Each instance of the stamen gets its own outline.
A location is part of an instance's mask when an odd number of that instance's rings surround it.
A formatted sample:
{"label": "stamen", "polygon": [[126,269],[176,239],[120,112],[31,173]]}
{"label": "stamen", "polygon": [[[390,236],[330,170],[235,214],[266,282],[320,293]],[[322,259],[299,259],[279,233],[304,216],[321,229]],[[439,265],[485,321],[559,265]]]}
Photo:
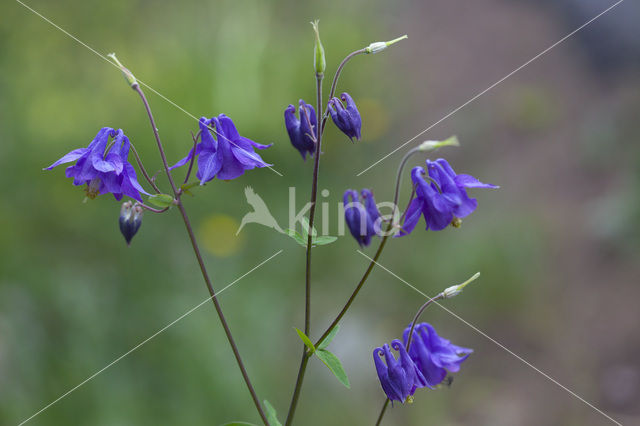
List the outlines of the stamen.
{"label": "stamen", "polygon": [[98,194],[101,182],[99,178],[93,178],[89,183],[85,191],[88,198],[94,200]]}

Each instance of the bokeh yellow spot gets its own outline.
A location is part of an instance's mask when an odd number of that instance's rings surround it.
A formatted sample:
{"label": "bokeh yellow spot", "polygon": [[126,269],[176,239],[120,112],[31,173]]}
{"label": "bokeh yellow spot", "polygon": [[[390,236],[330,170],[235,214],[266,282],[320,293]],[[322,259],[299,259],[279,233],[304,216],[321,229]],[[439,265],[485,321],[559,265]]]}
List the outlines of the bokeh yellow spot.
{"label": "bokeh yellow spot", "polygon": [[227,215],[218,214],[210,216],[203,221],[199,228],[199,239],[203,247],[209,252],[215,256],[220,257],[228,257],[238,252],[244,243],[244,234],[235,235],[240,223],[232,217]]}
{"label": "bokeh yellow spot", "polygon": [[371,98],[364,98],[357,101],[357,106],[361,115],[363,132],[362,133],[363,141],[372,141],[382,138],[387,132],[389,125],[389,114],[385,107],[379,100]]}

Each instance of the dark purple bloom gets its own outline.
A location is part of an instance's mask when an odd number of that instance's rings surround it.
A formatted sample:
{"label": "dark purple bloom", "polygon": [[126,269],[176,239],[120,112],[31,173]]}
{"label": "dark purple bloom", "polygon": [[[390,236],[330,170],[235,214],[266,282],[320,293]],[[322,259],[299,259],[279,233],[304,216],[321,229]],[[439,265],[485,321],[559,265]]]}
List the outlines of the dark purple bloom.
{"label": "dark purple bloom", "polygon": [[301,154],[306,161],[307,152],[310,156],[314,156],[315,148],[317,121],[315,109],[300,98],[299,103],[298,111],[299,119],[295,115],[295,106],[290,104],[285,110],[284,114],[285,122],[285,126],[292,144]]}
{"label": "dark purple bloom", "polygon": [[[445,378],[448,371],[454,373],[459,371],[461,362],[462,364],[474,350],[454,345],[448,340],[439,336],[431,325],[427,323],[422,323],[415,326],[409,349],[409,355],[426,381],[427,386],[433,387],[441,383]],[[405,330],[403,334],[403,340],[406,345],[411,326],[410,324]]]}
{"label": "dark purple bloom", "polygon": [[[142,201],[140,193],[147,194],[138,182],[134,168],[127,160],[130,147],[130,142],[121,129],[115,130],[105,126],[97,134],[88,147],[73,150],[44,170],[49,170],[61,164],[76,161],[74,165],[67,167],[65,176],[74,178],[73,184],[78,186],[87,184],[86,192],[88,197],[92,199],[99,194],[112,193],[117,200],[121,200],[124,194],[138,201]],[[112,145],[107,149],[109,138],[114,138]]]}
{"label": "dark purple bloom", "polygon": [[450,224],[458,224],[460,219],[472,213],[477,206],[477,200],[469,197],[466,192],[466,188],[498,188],[498,186],[482,183],[472,176],[464,174],[457,175],[445,159],[439,159],[433,162],[427,159],[428,179],[425,179],[425,170],[421,167],[415,167],[411,173],[412,180],[416,188],[416,196],[409,204],[401,231],[398,236],[408,235],[413,230],[422,215],[424,216],[427,230],[437,231],[445,228]]}
{"label": "dark purple bloom", "polygon": [[129,201],[122,204],[119,220],[119,228],[127,243],[127,245],[130,245],[131,240],[137,232],[142,224],[143,208],[137,202],[135,205]]}
{"label": "dark purple bloom", "polygon": [[375,200],[371,191],[367,189],[362,189],[360,196],[356,190],[346,190],[343,197],[345,213],[345,220],[352,235],[361,246],[368,246],[373,236],[380,233],[380,215]]}
{"label": "dark purple bloom", "polygon": [[[336,96],[329,101],[329,111],[333,121],[336,126],[353,141],[353,137],[360,141],[361,135],[361,128],[362,124],[360,114],[355,103],[349,94],[345,92],[341,94],[340,100]],[[345,108],[343,102],[347,104]]]}
{"label": "dark purple bloom", "polygon": [[[226,180],[234,179],[242,175],[244,171],[259,167],[266,167],[271,165],[264,162],[260,156],[255,152],[253,148],[264,149],[268,148],[273,144],[265,145],[259,144],[245,137],[240,136],[232,120],[223,113],[218,116],[207,120],[205,116],[199,119],[200,135],[201,141],[196,145],[195,150],[191,149],[188,155],[170,168],[171,170],[189,163],[194,155],[198,156],[198,167],[196,175],[202,185],[215,178]],[[216,134],[217,138],[213,136],[212,131]]]}
{"label": "dark purple bloom", "polygon": [[[399,401],[403,403],[414,394],[416,389],[426,385],[426,381],[417,367],[411,359],[400,339],[392,340],[391,347],[399,353],[399,357],[397,360],[391,352],[388,343],[382,346],[374,349],[373,354],[374,362],[380,382],[384,392],[391,401]],[[383,356],[386,360],[386,365],[382,360]]]}

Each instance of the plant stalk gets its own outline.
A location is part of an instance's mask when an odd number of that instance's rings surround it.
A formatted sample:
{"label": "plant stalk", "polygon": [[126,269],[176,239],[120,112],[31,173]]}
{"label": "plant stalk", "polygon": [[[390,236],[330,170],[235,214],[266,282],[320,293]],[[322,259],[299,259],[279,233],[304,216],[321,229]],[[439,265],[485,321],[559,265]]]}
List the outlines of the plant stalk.
{"label": "plant stalk", "polygon": [[140,96],[145,107],[157,144],[165,171],[173,192],[190,240],[204,280],[217,313],[244,379],[257,410],[263,422],[266,426],[270,426],[266,416],[251,382],[228,324],[218,301],[207,270],[202,257],[200,249],[187,214],[182,202],[179,196],[179,192],[172,177],[163,147],[158,132],[149,104],[139,85],[135,83],[131,86]]}
{"label": "plant stalk", "polygon": [[[317,125],[316,134],[316,145],[310,202],[309,222],[307,240],[305,276],[305,318],[304,331],[308,337],[310,333],[311,323],[310,313],[311,309],[311,267],[313,232],[313,227],[315,216],[321,150],[322,134],[322,127]],[[306,346],[303,344],[302,356],[294,390],[285,425],[288,426],[292,423],[302,386],[302,384],[309,358]],[[317,123],[321,123],[323,106],[322,97],[322,89],[323,73],[316,73],[316,105]]]}

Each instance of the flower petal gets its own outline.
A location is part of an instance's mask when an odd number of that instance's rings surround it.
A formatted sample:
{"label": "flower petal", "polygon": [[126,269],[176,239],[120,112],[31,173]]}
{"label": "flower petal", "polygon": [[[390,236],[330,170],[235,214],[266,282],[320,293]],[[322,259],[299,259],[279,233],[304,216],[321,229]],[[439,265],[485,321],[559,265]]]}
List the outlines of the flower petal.
{"label": "flower petal", "polygon": [[460,174],[462,175],[458,175],[454,178],[456,185],[461,186],[467,188],[488,188],[495,189],[499,188],[499,186],[482,182],[470,175],[464,174]]}
{"label": "flower petal", "polygon": [[400,232],[395,236],[399,237],[410,234],[413,230],[417,224],[422,214],[424,205],[423,201],[418,198],[414,198],[410,203],[406,211],[405,216],[404,223],[402,224]]}
{"label": "flower petal", "polygon": [[201,185],[213,179],[218,173],[222,167],[222,159],[219,152],[215,152],[207,151],[201,153],[198,158],[198,169],[197,176],[201,181]]}
{"label": "flower petal", "polygon": [[80,148],[72,151],[66,154],[58,160],[48,167],[47,167],[42,170],[50,170],[59,165],[62,164],[74,161],[82,157],[85,153],[89,152],[87,148]]}

